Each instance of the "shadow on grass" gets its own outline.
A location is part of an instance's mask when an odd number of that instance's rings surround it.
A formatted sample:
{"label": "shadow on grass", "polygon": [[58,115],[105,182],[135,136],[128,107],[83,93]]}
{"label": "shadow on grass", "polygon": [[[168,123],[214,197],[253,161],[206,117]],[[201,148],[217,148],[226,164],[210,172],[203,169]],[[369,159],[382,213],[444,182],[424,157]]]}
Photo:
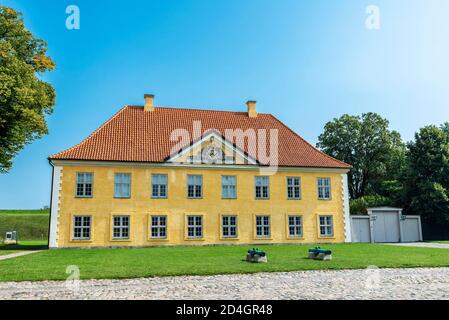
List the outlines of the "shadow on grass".
{"label": "shadow on grass", "polygon": [[22,251],[39,250],[43,250],[48,249],[47,241],[19,241],[18,244],[4,245],[6,244],[0,243],[0,250],[3,251],[9,251],[7,250],[14,251]]}

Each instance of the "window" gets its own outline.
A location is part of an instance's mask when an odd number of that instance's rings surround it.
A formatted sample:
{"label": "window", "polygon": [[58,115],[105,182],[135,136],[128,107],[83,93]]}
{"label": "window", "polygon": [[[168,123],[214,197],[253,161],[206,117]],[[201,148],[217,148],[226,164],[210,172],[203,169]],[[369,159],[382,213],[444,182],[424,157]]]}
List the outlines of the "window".
{"label": "window", "polygon": [[318,192],[318,199],[323,200],[327,200],[331,199],[330,178],[318,178],[317,182]]}
{"label": "window", "polygon": [[288,199],[299,199],[301,198],[300,177],[287,177],[287,191]]}
{"label": "window", "polygon": [[270,217],[268,216],[256,216],[256,236],[259,237],[270,237]]}
{"label": "window", "polygon": [[302,237],[303,233],[302,222],[302,217],[300,216],[296,216],[290,215],[292,216],[288,216],[288,220],[289,236],[292,237]]}
{"label": "window", "polygon": [[79,197],[92,197],[93,185],[93,174],[91,173],[77,173],[76,178],[76,196]]}
{"label": "window", "polygon": [[188,238],[202,238],[203,236],[203,220],[202,216],[188,216],[187,219],[187,223],[188,227],[187,232]]}
{"label": "window", "polygon": [[167,220],[166,216],[151,216],[151,238],[158,239],[166,239],[167,235]]}
{"label": "window", "polygon": [[222,176],[222,198],[229,199],[234,199],[237,197],[236,194],[236,176]]}
{"label": "window", "polygon": [[333,221],[332,216],[321,216],[319,217],[320,227],[320,236],[329,237],[329,236],[333,236]]}
{"label": "window", "polygon": [[222,216],[222,234],[223,238],[237,238],[237,216]]}
{"label": "window", "polygon": [[129,216],[114,216],[113,219],[113,239],[129,239]]}
{"label": "window", "polygon": [[73,238],[76,240],[90,240],[91,234],[91,217],[89,216],[74,216],[74,227]]}
{"label": "window", "polygon": [[269,197],[269,177],[267,176],[257,176],[259,177],[255,177],[255,195],[256,199],[268,199]]}
{"label": "window", "polygon": [[153,174],[152,177],[152,197],[155,198],[166,198],[167,196],[167,190],[168,176],[165,174]]}
{"label": "window", "polygon": [[200,175],[188,175],[187,180],[188,184],[188,188],[187,193],[188,198],[201,198],[202,196],[202,176]]}
{"label": "window", "polygon": [[119,198],[130,198],[131,188],[131,174],[127,173],[116,173],[115,175],[114,190],[114,197]]}

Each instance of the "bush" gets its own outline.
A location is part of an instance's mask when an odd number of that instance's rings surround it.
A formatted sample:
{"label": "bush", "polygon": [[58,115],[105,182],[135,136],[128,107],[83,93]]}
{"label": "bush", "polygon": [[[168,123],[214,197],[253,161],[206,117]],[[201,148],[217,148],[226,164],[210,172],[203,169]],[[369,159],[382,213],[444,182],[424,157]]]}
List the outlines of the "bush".
{"label": "bush", "polygon": [[393,201],[387,197],[386,197],[379,195],[367,195],[350,201],[350,213],[353,214],[366,214],[367,212],[367,208],[372,207],[385,206],[389,206],[393,205]]}

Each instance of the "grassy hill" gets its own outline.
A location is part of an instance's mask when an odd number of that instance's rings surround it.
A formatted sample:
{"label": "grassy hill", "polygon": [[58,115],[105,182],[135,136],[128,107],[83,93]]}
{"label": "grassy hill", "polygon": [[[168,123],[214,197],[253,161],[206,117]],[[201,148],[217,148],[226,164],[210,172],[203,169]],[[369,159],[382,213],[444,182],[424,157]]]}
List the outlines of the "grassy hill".
{"label": "grassy hill", "polygon": [[0,210],[0,239],[4,239],[6,231],[18,231],[19,240],[46,240],[48,236],[49,218],[49,210]]}

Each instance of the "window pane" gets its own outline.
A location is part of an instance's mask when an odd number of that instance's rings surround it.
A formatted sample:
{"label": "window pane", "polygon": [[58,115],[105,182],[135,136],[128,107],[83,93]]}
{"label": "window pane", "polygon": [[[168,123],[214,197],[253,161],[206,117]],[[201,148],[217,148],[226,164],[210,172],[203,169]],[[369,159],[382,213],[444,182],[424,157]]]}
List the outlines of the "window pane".
{"label": "window pane", "polygon": [[291,177],[287,178],[287,195],[289,199],[300,199],[300,177]]}
{"label": "window pane", "polygon": [[166,197],[166,193],[167,187],[168,176],[164,174],[156,174],[152,175],[152,197]]}
{"label": "window pane", "polygon": [[236,191],[235,183],[236,185],[236,177],[234,176],[222,176],[222,197],[225,198],[235,198],[236,194],[235,189]]}
{"label": "window pane", "polygon": [[222,219],[222,231],[223,237],[237,237],[237,221],[236,216],[223,216]]}
{"label": "window pane", "polygon": [[201,198],[202,196],[202,176],[200,175],[188,175],[188,179],[187,196],[191,198]]}
{"label": "window pane", "polygon": [[130,191],[131,175],[127,173],[116,173],[114,177],[114,196],[117,197],[127,198],[130,197]]}
{"label": "window pane", "polygon": [[202,238],[203,234],[202,233],[202,217],[200,216],[189,216],[187,217],[188,231],[188,237]]}
{"label": "window pane", "polygon": [[333,236],[333,225],[332,216],[321,216],[320,219],[320,235],[323,236]]}
{"label": "window pane", "polygon": [[289,216],[288,220],[289,226],[289,235],[299,237],[297,236],[302,236],[302,217],[300,216]]}
{"label": "window pane", "polygon": [[331,197],[331,187],[330,178],[318,178],[318,184],[317,182],[318,188],[318,198],[321,199],[330,199]]}
{"label": "window pane", "polygon": [[269,196],[269,181],[268,177],[264,176],[257,176],[259,177],[255,177],[255,194],[257,199],[267,199]]}
{"label": "window pane", "polygon": [[76,176],[76,196],[85,197],[90,197],[92,194],[92,188],[93,174],[91,173],[77,173]]}
{"label": "window pane", "polygon": [[89,216],[75,216],[74,219],[74,224],[73,235],[74,239],[80,239],[78,240],[89,239],[90,237],[90,222],[91,220]]}
{"label": "window pane", "polygon": [[164,216],[152,216],[151,221],[151,237],[154,238],[165,238],[166,236],[166,217]]}
{"label": "window pane", "polygon": [[270,229],[269,216],[256,216],[256,235],[258,236],[269,237],[270,235]]}

